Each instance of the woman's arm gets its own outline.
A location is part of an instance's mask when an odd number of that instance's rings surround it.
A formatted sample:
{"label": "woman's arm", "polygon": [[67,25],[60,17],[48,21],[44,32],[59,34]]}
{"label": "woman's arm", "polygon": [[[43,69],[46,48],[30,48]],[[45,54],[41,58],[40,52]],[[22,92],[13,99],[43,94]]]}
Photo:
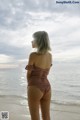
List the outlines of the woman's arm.
{"label": "woman's arm", "polygon": [[25,69],[27,70],[26,77],[29,82],[29,80],[30,76],[33,69],[34,59],[33,52],[29,55],[29,59],[28,64]]}

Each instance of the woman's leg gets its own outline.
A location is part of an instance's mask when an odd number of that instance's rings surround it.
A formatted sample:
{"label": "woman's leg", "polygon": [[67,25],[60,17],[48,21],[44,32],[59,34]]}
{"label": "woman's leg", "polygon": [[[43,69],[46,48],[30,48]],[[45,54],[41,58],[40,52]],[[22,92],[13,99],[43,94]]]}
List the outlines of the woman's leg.
{"label": "woman's leg", "polygon": [[31,120],[40,120],[39,109],[40,99],[41,99],[43,95],[43,91],[42,93],[41,90],[38,88],[34,86],[28,86],[28,92],[27,90],[28,98],[28,103],[31,116]]}
{"label": "woman's leg", "polygon": [[40,101],[40,103],[42,115],[43,120],[50,120],[50,109],[51,95],[51,87],[50,89],[46,94]]}

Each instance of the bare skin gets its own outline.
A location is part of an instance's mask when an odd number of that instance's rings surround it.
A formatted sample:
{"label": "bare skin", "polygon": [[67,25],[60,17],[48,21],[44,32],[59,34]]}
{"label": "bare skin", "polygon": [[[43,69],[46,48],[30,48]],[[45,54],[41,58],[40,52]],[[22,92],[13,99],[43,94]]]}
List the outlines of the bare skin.
{"label": "bare skin", "polygon": [[[31,120],[40,120],[39,110],[39,106],[41,108],[42,118],[44,120],[50,120],[50,108],[51,94],[51,88],[46,94],[44,98],[43,96],[44,94],[38,87],[34,86],[28,86],[27,91],[28,99],[28,103],[31,116]],[[31,59],[30,64],[34,64],[32,63],[35,62],[35,65],[41,68],[45,69],[50,67],[52,61],[51,60],[51,55],[52,54],[48,53],[44,55],[39,55],[35,52],[33,52],[32,55],[32,61]],[[32,72],[28,70],[27,73],[27,79],[28,79],[31,73]],[[37,47],[35,43],[32,43],[33,48],[34,47]]]}
{"label": "bare skin", "polygon": [[43,93],[40,91],[41,90],[34,86],[29,86],[28,89],[27,93],[28,95],[28,103],[31,116],[31,120],[40,120],[39,109],[39,104],[40,106],[42,115],[42,119],[45,120],[50,120],[50,108],[51,94],[51,90],[48,92],[47,93],[45,97],[43,99]]}

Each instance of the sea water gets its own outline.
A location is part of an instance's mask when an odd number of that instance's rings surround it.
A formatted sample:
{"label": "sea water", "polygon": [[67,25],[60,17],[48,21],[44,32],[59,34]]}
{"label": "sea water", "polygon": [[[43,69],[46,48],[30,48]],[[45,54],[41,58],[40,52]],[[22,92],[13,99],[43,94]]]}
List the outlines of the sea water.
{"label": "sea water", "polygon": [[[56,103],[57,104],[73,104],[80,105],[80,63],[61,63],[54,62],[47,77],[51,85],[52,90],[51,103],[52,104]],[[26,64],[24,64],[16,68],[6,68],[0,69],[0,99],[5,99],[6,101],[6,105],[7,103],[14,104],[18,104],[23,106],[27,106],[28,109],[27,100],[27,87],[26,72],[25,68]],[[17,101],[13,100],[11,100],[10,102],[10,98],[17,99]],[[7,101],[8,99],[9,101]]]}

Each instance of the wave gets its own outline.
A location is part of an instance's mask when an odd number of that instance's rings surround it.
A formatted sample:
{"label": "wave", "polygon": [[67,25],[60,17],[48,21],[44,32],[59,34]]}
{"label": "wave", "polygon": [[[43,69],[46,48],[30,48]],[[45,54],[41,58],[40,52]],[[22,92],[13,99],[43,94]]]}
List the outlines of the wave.
{"label": "wave", "polygon": [[[55,100],[52,99],[51,102],[51,104],[55,104],[64,105],[71,105],[69,106],[74,105],[80,106],[80,101],[75,100],[73,101],[69,100],[65,101]],[[15,99],[19,98],[23,100],[27,100],[26,101],[28,100],[27,96],[23,95],[0,95],[0,98],[15,98]]]}
{"label": "wave", "polygon": [[14,98],[18,98],[27,99],[27,97],[23,95],[0,95],[0,98],[9,98],[7,97]]}
{"label": "wave", "polygon": [[80,101],[70,101],[72,100],[68,101],[64,101],[56,100],[51,100],[51,103],[54,104],[67,105],[75,105],[80,106]]}
{"label": "wave", "polygon": [[73,85],[71,84],[63,84],[63,85],[71,87],[79,87],[80,89],[80,85],[78,84]]}

